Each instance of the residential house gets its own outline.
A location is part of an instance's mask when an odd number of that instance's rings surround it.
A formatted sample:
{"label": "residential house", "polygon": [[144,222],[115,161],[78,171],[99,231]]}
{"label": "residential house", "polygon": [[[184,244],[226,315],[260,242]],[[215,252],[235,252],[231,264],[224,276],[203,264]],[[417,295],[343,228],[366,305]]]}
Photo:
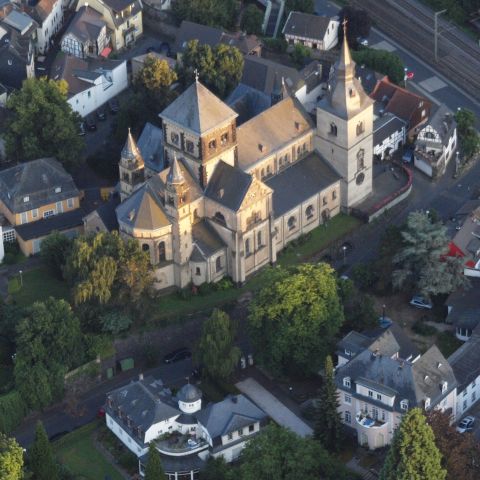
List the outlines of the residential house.
{"label": "residential house", "polygon": [[66,55],[59,56],[52,69],[55,79],[62,79],[67,81],[68,85],[68,102],[74,110],[84,117],[93,112],[99,107],[117,95],[128,87],[128,81],[126,61],[118,60],[97,59],[89,58],[85,60],[73,56]]}
{"label": "residential house", "polygon": [[463,257],[464,265],[464,275],[471,277],[480,277],[480,207],[477,206],[466,218],[450,243],[449,250],[449,256]]}
{"label": "residential house", "polygon": [[222,457],[227,463],[237,459],[248,441],[258,433],[267,422],[266,414],[242,394],[228,396],[222,401],[202,406],[202,392],[193,384],[186,384],[174,396],[161,380],[141,375],[138,380],[107,394],[106,409],[106,425],[138,459],[140,476],[144,476],[148,457],[149,444],[153,442],[160,455],[164,472],[169,480],[175,480],[180,478],[197,479],[200,471],[209,457],[217,458]]}
{"label": "residential house", "polygon": [[384,112],[390,112],[407,123],[407,137],[412,138],[420,131],[420,127],[428,121],[432,104],[426,99],[390,82],[386,76],[378,82],[370,96],[377,102],[381,103]]}
{"label": "residential house", "polygon": [[341,414],[343,423],[357,436],[358,443],[372,449],[381,448],[391,443],[394,432],[400,423],[403,415],[411,408],[417,407],[427,410],[435,408],[450,412],[455,417],[457,397],[456,393],[457,381],[451,366],[436,346],[432,346],[422,355],[399,328],[394,324],[387,329],[364,334],[352,331],[338,344],[339,360],[335,374],[339,403],[338,410]]}
{"label": "residential house", "polygon": [[21,251],[27,256],[39,253],[42,240],[53,231],[60,231],[69,236],[73,236],[82,230],[82,221],[83,211],[79,208],[80,194],[75,185],[72,178],[55,158],[43,158],[19,164],[0,172],[0,213],[3,217],[4,233],[4,240],[11,241],[17,238]]}
{"label": "residential house", "polygon": [[320,50],[324,51],[329,50],[336,46],[338,42],[338,34],[339,22],[338,17],[332,17],[308,14],[294,11],[290,11],[288,18],[282,31],[286,40],[290,45],[299,44],[306,46],[314,50]]}
{"label": "residential house", "polygon": [[67,54],[83,59],[90,57],[108,56],[110,52],[110,32],[105,21],[100,13],[88,6],[82,6],[76,13],[61,40],[61,50]]}
{"label": "residential house", "polygon": [[53,44],[53,40],[55,36],[63,26],[65,2],[62,0],[39,0],[37,4],[27,3],[27,11],[29,14],[38,24],[37,33],[36,52],[42,55],[46,53]]}
{"label": "residential house", "polygon": [[14,8],[5,16],[0,21],[0,82],[8,89],[20,89],[24,80],[35,77],[35,63],[34,58],[36,35],[38,25],[29,15]]}
{"label": "residential house", "polygon": [[470,337],[466,342],[449,357],[448,361],[452,368],[458,383],[457,388],[457,405],[456,409],[457,415],[456,419],[459,420],[467,410],[473,406],[480,399],[480,328],[477,324]]}
{"label": "residential house", "polygon": [[474,330],[480,323],[480,302],[478,293],[480,288],[480,279],[476,278],[471,278],[471,284],[469,289],[461,289],[449,295],[445,303],[448,309],[448,314],[446,320],[447,323],[452,324],[455,328],[455,332],[456,336],[459,340],[466,341],[471,337]]}
{"label": "residential house", "polygon": [[373,128],[373,141],[374,145],[373,150],[373,154],[377,159],[382,160],[390,157],[392,153],[393,153],[402,149],[406,142],[406,122],[389,112],[385,113],[382,109],[375,108],[375,116]]}
{"label": "residential house", "polygon": [[456,122],[453,113],[443,104],[441,104],[425,125],[419,130],[415,144],[414,163],[417,168],[432,178],[437,178],[443,175],[450,160],[454,155],[457,144],[457,135]]}
{"label": "residential house", "polygon": [[143,34],[143,22],[142,11],[143,7],[140,0],[79,0],[76,9],[80,10],[84,5],[95,10],[100,13],[108,28],[111,33],[110,35],[111,45],[114,51],[118,51],[135,43],[138,38]]}
{"label": "residential house", "polygon": [[233,46],[239,49],[242,54],[247,55],[252,55],[261,56],[262,43],[258,37],[254,35],[246,35],[242,32],[230,33],[226,33],[220,29],[188,21],[183,20],[178,30],[173,50],[179,61],[189,41],[194,40],[198,40],[199,44],[204,45],[208,45],[212,48],[221,43]]}

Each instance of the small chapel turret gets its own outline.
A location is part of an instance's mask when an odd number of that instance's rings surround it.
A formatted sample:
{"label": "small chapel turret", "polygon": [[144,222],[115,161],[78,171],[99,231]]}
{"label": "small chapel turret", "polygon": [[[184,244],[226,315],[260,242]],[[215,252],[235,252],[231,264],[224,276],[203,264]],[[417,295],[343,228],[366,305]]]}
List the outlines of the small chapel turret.
{"label": "small chapel turret", "polygon": [[120,187],[120,196],[122,201],[130,196],[136,189],[142,185],[145,179],[144,169],[145,169],[144,161],[140,151],[129,129],[127,139],[124,147],[121,153],[121,157],[119,165]]}

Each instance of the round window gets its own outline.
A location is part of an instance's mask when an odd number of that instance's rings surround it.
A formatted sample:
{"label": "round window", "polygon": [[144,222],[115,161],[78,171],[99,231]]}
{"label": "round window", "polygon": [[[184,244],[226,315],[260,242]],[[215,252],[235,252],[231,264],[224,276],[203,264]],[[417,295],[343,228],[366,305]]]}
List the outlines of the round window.
{"label": "round window", "polygon": [[357,185],[361,185],[363,182],[365,178],[365,177],[364,173],[361,173],[357,175],[356,179],[356,183]]}

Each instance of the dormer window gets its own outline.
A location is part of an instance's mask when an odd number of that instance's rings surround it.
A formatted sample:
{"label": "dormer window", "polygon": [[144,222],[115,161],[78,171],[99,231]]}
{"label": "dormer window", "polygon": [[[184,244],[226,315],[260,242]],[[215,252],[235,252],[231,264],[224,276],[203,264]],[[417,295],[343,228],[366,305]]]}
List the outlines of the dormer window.
{"label": "dormer window", "polygon": [[403,400],[400,402],[400,406],[401,410],[406,411],[408,410],[408,400]]}
{"label": "dormer window", "polygon": [[425,400],[425,409],[428,409],[430,406],[430,402],[431,402],[429,397],[426,397]]}
{"label": "dormer window", "polygon": [[350,377],[344,377],[343,381],[343,385],[348,388],[351,388],[351,381]]}
{"label": "dormer window", "polygon": [[61,187],[56,187],[55,189],[55,193],[61,193],[62,190]]}
{"label": "dormer window", "polygon": [[330,125],[330,134],[337,137],[338,131],[336,124],[332,122]]}
{"label": "dormer window", "polygon": [[25,196],[23,199],[24,204],[25,203],[29,202],[29,196]]}
{"label": "dormer window", "polygon": [[441,384],[441,392],[444,393],[446,392],[448,387],[448,383],[447,381],[443,381]]}
{"label": "dormer window", "polygon": [[171,142],[178,146],[179,143],[179,135],[177,133],[173,132],[172,132],[170,136],[171,140]]}

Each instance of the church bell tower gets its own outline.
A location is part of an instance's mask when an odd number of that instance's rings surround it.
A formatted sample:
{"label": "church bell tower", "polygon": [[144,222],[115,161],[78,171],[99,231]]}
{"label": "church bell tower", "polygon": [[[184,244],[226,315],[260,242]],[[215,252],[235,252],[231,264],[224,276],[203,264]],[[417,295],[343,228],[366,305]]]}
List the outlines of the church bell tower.
{"label": "church bell tower", "polygon": [[143,184],[144,180],[144,160],[129,128],[127,140],[121,153],[121,157],[119,165],[120,187],[120,196],[122,201],[129,197],[135,190]]}

